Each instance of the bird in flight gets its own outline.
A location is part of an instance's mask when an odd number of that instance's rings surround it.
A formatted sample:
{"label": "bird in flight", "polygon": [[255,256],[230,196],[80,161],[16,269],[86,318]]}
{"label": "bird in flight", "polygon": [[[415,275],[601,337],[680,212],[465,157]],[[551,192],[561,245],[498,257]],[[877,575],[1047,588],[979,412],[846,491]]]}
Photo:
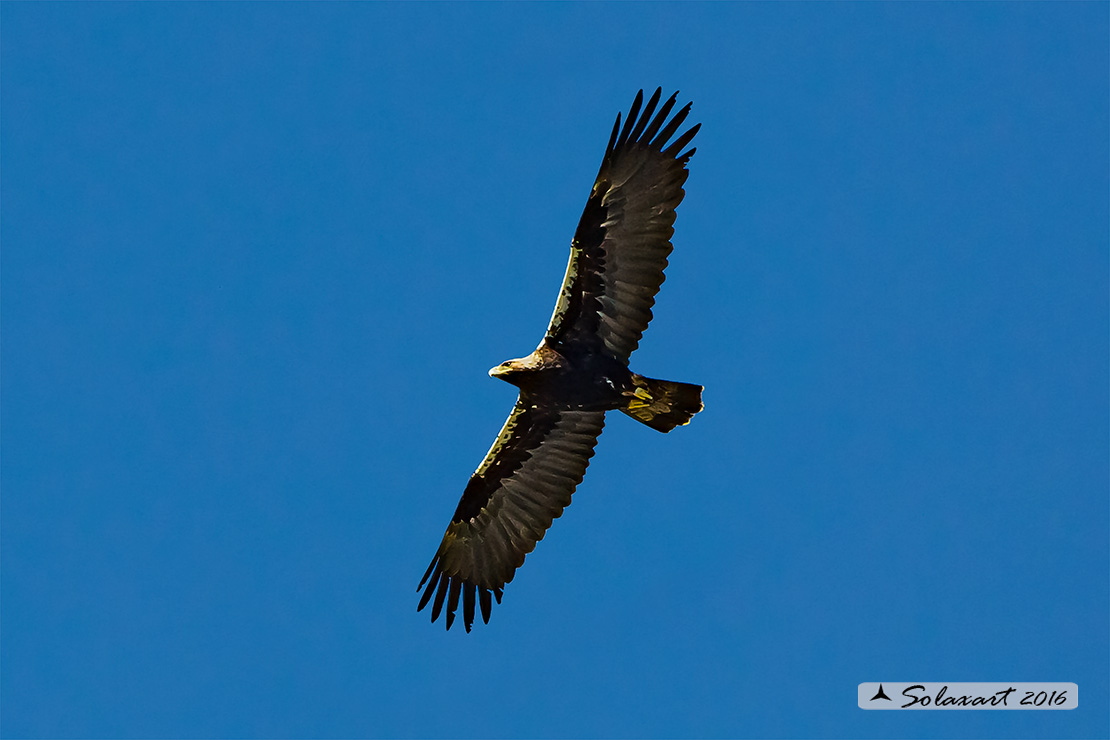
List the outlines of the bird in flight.
{"label": "bird in flight", "polygon": [[446,608],[446,629],[453,625],[461,598],[465,631],[471,631],[477,602],[484,622],[490,621],[491,597],[500,603],[504,587],[571,500],[575,488],[582,480],[609,410],[618,410],[662,433],[686,424],[702,409],[702,386],[644,377],[628,369],[629,359],[652,317],[651,308],[665,275],[676,208],[683,199],[687,163],[696,149],[685,150],[701,126],[694,125],[668,144],[688,116],[690,103],[668,118],[676,103],[677,92],[659,107],[661,88],[644,104],[642,89],[636,96],[622,129],[619,112],[599,171],[572,241],[570,259],[548,329],[536,350],[526,357],[507,361],[489,371],[490,375],[519,387],[518,401],[492,447],[470,479],[434,557],[418,587],[420,612],[431,602],[433,623]]}

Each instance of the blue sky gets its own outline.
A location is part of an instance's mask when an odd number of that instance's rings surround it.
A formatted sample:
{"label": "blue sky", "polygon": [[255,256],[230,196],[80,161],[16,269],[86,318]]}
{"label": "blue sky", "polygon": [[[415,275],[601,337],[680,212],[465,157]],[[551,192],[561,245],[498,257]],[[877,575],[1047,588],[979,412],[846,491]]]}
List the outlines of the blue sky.
{"label": "blue sky", "polygon": [[[7,737],[867,737],[1082,738],[1110,736],[1108,217],[1108,7],[1107,3],[507,5],[4,3],[0,8],[2,204],[2,735]],[[448,633],[416,611],[416,587],[464,487],[516,397],[486,369],[532,350],[547,324],[573,232],[615,118],[639,89],[660,86],[695,102],[691,122],[702,121],[665,286],[633,367],[647,375],[704,383],[707,408],[691,425],[664,436],[614,414],[574,503],[527,561],[488,624]],[[1076,681],[1081,708],[1068,712],[864,712],[855,707],[857,683],[873,681]]]}

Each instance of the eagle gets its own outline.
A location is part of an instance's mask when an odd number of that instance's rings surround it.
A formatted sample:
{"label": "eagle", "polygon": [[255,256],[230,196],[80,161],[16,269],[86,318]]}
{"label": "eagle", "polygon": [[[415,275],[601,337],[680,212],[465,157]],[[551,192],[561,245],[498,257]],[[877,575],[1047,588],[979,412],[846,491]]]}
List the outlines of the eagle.
{"label": "eagle", "polygon": [[417,612],[432,604],[431,621],[436,621],[446,606],[446,629],[452,628],[461,598],[464,628],[470,633],[478,604],[484,623],[489,623],[492,600],[501,601],[504,587],[570,501],[583,478],[608,412],[616,409],[662,433],[686,424],[702,409],[702,386],[645,377],[629,370],[629,359],[651,319],[655,297],[664,279],[677,207],[683,199],[688,163],[696,148],[686,149],[701,126],[696,124],[670,142],[689,114],[691,102],[672,116],[678,92],[659,107],[661,87],[643,105],[643,89],[636,95],[622,129],[620,113],[616,118],[602,162],[574,236],[568,266],[547,331],[536,350],[526,357],[507,361],[490,370],[489,375],[519,387],[518,400],[484,460],[470,478],[433,559],[416,590],[422,591]]}

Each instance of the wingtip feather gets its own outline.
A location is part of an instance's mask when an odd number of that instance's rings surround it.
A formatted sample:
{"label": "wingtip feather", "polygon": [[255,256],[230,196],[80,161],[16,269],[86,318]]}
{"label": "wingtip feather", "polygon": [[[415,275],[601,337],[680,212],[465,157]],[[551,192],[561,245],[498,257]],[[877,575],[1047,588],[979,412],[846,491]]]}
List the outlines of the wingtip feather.
{"label": "wingtip feather", "polygon": [[435,557],[434,557],[422,578],[416,590],[419,591],[423,588],[425,583],[433,572],[439,560],[440,554],[438,551]]}
{"label": "wingtip feather", "polygon": [[463,590],[463,607],[464,627],[468,634],[471,630],[474,619],[475,607],[475,594],[476,588],[474,584],[470,583],[466,583]]}
{"label": "wingtip feather", "polygon": [[641,106],[643,102],[643,91],[641,88],[637,94],[631,107],[617,143],[617,147],[623,146],[627,142],[632,129],[634,125]]}
{"label": "wingtip feather", "polygon": [[640,116],[628,139],[633,142],[638,142],[645,128],[651,120],[651,117],[659,100],[661,93],[661,87],[659,87],[652,95]]}
{"label": "wingtip feather", "polygon": [[606,154],[607,158],[612,155],[618,136],[621,124],[621,113],[618,112],[607,147]]}
{"label": "wingtip feather", "polygon": [[[425,590],[418,604],[417,612],[419,612],[423,610],[428,603],[438,584],[439,578],[438,572],[432,579]],[[421,585],[423,586],[423,581]]]}
{"label": "wingtip feather", "polygon": [[482,588],[479,592],[479,598],[481,614],[483,619],[483,623],[488,624],[490,617],[492,605],[491,606],[490,590]]}
{"label": "wingtip feather", "polygon": [[682,124],[688,115],[692,107],[692,101],[680,109],[663,128],[651,143],[652,148],[662,149]]}
{"label": "wingtip feather", "polygon": [[431,621],[433,622],[437,620],[441,612],[445,597],[447,592],[447,588],[451,580],[450,577],[441,576],[439,580],[439,586],[436,592],[434,601],[432,607]]}
{"label": "wingtip feather", "polygon": [[446,620],[446,629],[449,631],[455,619],[460,594],[461,582],[458,578],[452,578],[447,599]]}
{"label": "wingtip feather", "polygon": [[673,108],[677,100],[678,92],[676,91],[664,104],[660,109],[651,123],[642,135],[642,139],[649,142],[653,141],[659,129],[666,120],[667,116]]}
{"label": "wingtip feather", "polygon": [[700,129],[700,122],[692,127],[672,143],[663,153],[668,156],[677,156],[687,144],[688,145]]}

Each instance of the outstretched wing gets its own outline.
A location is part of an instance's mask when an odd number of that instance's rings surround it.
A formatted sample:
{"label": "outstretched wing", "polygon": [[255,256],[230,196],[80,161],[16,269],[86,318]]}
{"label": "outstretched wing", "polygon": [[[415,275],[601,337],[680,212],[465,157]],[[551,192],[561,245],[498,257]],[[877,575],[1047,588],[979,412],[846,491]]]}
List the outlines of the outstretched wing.
{"label": "outstretched wing", "polygon": [[667,145],[689,113],[691,103],[667,120],[677,98],[677,92],[655,113],[662,89],[657,89],[640,115],[643,91],[638,92],[622,130],[619,113],[599,172],[574,237],[567,272],[544,342],[561,349],[602,349],[626,364],[652,317],[651,311],[671,250],[675,209],[684,197],[683,185],[688,175],[685,165],[696,149],[683,150],[701,127],[698,123]]}
{"label": "outstretched wing", "polygon": [[476,596],[484,622],[488,623],[491,607],[491,592],[499,604],[503,586],[512,580],[515,571],[571,500],[572,493],[583,478],[604,423],[604,411],[584,411],[553,408],[522,394],[487,456],[470,479],[437,552],[417,589],[424,589],[417,611],[422,610],[432,598],[432,622],[438,618],[446,600],[446,627],[451,629],[461,594],[465,628],[469,632],[473,622]]}

